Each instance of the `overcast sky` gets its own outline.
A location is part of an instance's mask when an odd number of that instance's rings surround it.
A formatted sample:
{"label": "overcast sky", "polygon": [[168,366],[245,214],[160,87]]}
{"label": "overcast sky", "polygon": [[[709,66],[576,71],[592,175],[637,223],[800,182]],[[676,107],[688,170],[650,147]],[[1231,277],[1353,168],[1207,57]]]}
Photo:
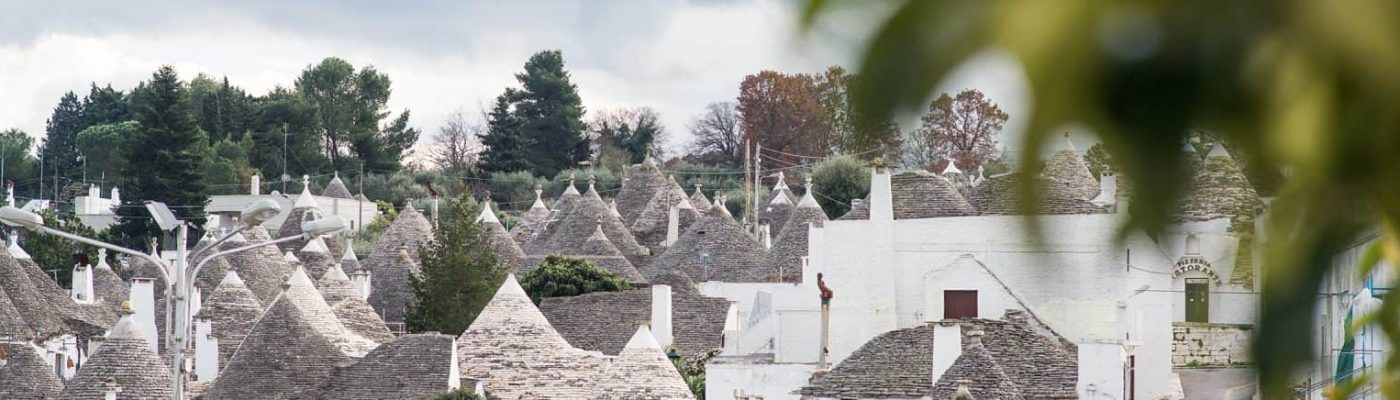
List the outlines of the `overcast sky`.
{"label": "overcast sky", "polygon": [[[817,72],[832,64],[854,69],[859,48],[884,15],[882,10],[850,12],[827,18],[814,34],[801,35],[795,25],[796,5],[789,0],[483,1],[435,0],[408,2],[309,0],[297,1],[250,0],[166,3],[150,0],[63,2],[8,2],[0,8],[0,128],[17,127],[41,137],[46,119],[62,93],[73,89],[82,95],[91,81],[128,90],[163,64],[174,65],[185,80],[199,73],[223,77],[257,95],[278,85],[289,86],[301,70],[327,56],[338,56],[358,66],[373,65],[393,80],[392,111],[412,110],[412,124],[422,129],[426,142],[447,115],[458,109],[473,114],[507,87],[530,55],[544,49],[560,49],[588,110],[649,105],[660,113],[671,137],[670,148],[678,148],[689,140],[684,124],[710,102],[735,100],[742,77],[767,68],[788,72]],[[1014,117],[1006,129],[1014,136],[1021,129],[1026,101],[1022,74],[1011,58],[992,51],[963,66],[940,89],[980,88]]]}

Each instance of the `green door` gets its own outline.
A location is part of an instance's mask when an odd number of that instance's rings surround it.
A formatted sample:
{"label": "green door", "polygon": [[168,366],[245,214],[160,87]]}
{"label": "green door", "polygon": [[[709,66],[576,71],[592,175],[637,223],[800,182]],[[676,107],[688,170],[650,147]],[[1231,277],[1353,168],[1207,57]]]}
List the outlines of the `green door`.
{"label": "green door", "polygon": [[1186,321],[1204,323],[1209,322],[1208,314],[1209,312],[1209,281],[1205,278],[1188,278],[1186,281]]}

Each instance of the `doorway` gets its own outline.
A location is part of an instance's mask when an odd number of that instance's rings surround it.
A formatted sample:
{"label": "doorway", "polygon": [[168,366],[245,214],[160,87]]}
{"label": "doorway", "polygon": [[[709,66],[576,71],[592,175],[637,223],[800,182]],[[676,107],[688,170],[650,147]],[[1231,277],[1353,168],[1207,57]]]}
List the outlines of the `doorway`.
{"label": "doorway", "polygon": [[1196,322],[1205,323],[1209,322],[1209,280],[1206,278],[1187,278],[1185,283],[1186,309],[1186,322]]}

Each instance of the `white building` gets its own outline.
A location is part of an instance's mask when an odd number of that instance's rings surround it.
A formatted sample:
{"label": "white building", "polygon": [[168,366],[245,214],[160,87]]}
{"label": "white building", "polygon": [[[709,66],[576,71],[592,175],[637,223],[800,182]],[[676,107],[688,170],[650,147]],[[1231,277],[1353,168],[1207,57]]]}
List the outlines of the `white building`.
{"label": "white building", "polygon": [[[1111,175],[1095,188],[1088,173],[1066,179],[1053,158],[1046,172],[1052,177],[1037,177],[1039,236],[1027,234],[1026,218],[1017,208],[1018,174],[990,177],[980,182],[964,204],[946,179],[923,173],[896,173],[877,167],[872,177],[870,197],[844,218],[809,227],[808,254],[799,283],[731,283],[715,281],[701,283],[702,293],[736,301],[740,331],[726,333],[725,352],[708,365],[707,398],[761,397],[765,399],[799,398],[793,392],[807,384],[810,374],[834,366],[880,334],[950,319],[999,319],[1008,311],[1022,310],[1072,343],[1079,350],[1078,396],[1098,398],[1171,398],[1180,394],[1171,368],[1190,365],[1230,365],[1248,362],[1242,342],[1236,351],[1194,348],[1179,343],[1209,335],[1214,341],[1245,341],[1255,317],[1254,265],[1240,253],[1251,254],[1247,234],[1232,229],[1232,210],[1256,210],[1258,197],[1235,186],[1219,187],[1221,182],[1247,184],[1237,169],[1224,171],[1230,179],[1219,180],[1219,167],[1229,156],[1217,148],[1197,174],[1190,188],[1199,201],[1184,201],[1174,226],[1154,237],[1137,230],[1119,234],[1126,221]],[[822,320],[817,275],[835,292],[831,302],[826,365],[821,358]],[[966,202],[977,210],[967,213]]]}
{"label": "white building", "polygon": [[[281,207],[281,214],[265,222],[263,226],[275,233],[294,207],[296,196],[275,191],[265,194],[261,193],[261,178],[255,174],[252,178],[248,194],[211,196],[209,204],[205,208],[205,212],[209,213],[209,224],[211,228],[234,228],[237,224],[237,219],[244,207],[259,199],[270,199],[276,201]],[[352,195],[337,174],[321,194],[312,196],[316,205],[326,215],[338,215],[346,220],[348,229],[352,231],[363,230],[365,225],[373,221],[380,213],[375,202],[369,200],[362,195]],[[309,184],[309,177],[303,175],[303,185]]]}
{"label": "white building", "polygon": [[110,192],[110,197],[105,198],[101,196],[101,188],[97,185],[90,185],[87,195],[83,196],[76,196],[74,199],[76,215],[81,223],[97,231],[102,231],[117,223],[116,207],[121,204],[120,192],[118,188],[113,187]]}

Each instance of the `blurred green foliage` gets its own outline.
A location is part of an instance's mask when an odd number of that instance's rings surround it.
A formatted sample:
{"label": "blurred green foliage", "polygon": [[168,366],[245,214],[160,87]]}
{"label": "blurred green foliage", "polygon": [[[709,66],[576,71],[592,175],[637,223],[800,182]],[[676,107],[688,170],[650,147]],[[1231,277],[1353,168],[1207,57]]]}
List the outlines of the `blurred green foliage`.
{"label": "blurred green foliage", "polygon": [[533,301],[538,304],[545,298],[574,296],[587,293],[619,291],[632,288],[629,283],[585,260],[557,255],[550,255],[538,266],[520,277],[520,284]]}

